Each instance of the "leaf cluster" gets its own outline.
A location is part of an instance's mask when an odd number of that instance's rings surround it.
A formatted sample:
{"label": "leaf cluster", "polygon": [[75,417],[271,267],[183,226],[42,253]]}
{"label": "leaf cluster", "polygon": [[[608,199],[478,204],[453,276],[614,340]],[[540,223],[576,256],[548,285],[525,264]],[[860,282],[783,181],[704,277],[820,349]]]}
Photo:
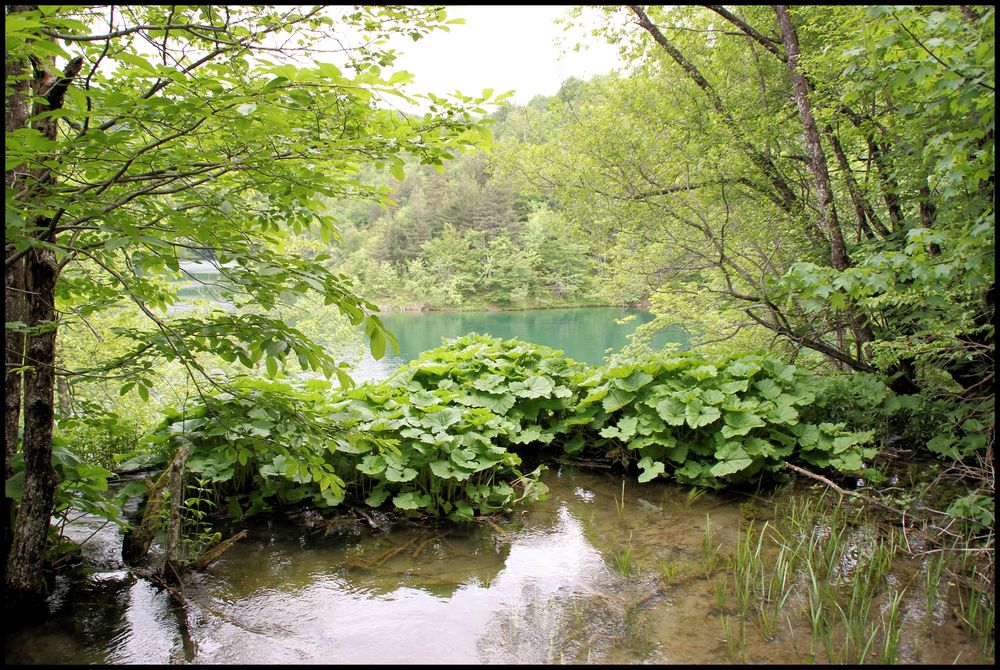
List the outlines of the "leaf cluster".
{"label": "leaf cluster", "polygon": [[327,381],[242,380],[239,392],[214,395],[208,403],[167,417],[153,440],[192,447],[188,468],[229,498],[230,510],[236,515],[305,500],[320,506],[335,506],[347,499],[377,507],[390,501],[394,508],[462,519],[509,510],[517,503],[539,499],[546,490],[537,480],[542,468],[526,473],[519,469],[524,461],[580,454],[637,466],[640,483],[665,475],[687,483],[719,488],[777,476],[785,459],[823,468],[854,472],[876,453],[869,445],[874,431],[850,431],[845,422],[805,422],[800,413],[817,402],[808,375],[764,353],[708,359],[691,353],[652,357],[638,363],[595,368],[561,356],[561,352],[539,345],[471,333],[421,355],[386,381],[336,389]]}

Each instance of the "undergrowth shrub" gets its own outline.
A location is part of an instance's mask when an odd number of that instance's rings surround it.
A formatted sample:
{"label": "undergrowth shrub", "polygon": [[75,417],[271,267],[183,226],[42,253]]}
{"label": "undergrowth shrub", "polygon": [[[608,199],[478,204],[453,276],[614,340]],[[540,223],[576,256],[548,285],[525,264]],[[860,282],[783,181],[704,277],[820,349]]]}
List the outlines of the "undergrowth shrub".
{"label": "undergrowth shrub", "polygon": [[580,454],[611,459],[637,469],[640,483],[662,475],[687,483],[719,488],[775,476],[786,459],[821,468],[855,472],[874,454],[871,431],[850,431],[849,420],[807,422],[802,414],[817,403],[810,376],[764,353],[713,358],[684,353],[653,357],[634,364],[595,368],[561,356],[562,352],[538,345],[474,334],[452,340],[410,362],[387,380],[344,390],[326,381],[239,379],[231,392],[213,396],[205,403],[168,416],[152,441],[193,448],[187,465],[238,516],[269,508],[272,503],[308,502],[322,507],[360,503],[462,518],[502,511],[543,496],[546,488],[538,481],[542,466],[527,474],[519,468],[524,458]]}

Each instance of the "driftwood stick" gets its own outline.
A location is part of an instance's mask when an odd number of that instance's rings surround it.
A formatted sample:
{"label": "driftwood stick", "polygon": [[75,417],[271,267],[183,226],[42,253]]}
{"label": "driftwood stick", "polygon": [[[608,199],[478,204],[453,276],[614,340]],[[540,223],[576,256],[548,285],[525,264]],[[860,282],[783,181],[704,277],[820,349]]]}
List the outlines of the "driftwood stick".
{"label": "driftwood stick", "polygon": [[460,550],[451,543],[444,539],[443,545],[450,551],[452,555],[468,558],[473,557],[473,553],[468,552]]}
{"label": "driftwood stick", "polygon": [[802,475],[818,481],[826,485],[842,495],[846,495],[856,497],[870,504],[881,508],[903,517],[905,513],[877,500],[858,492],[845,490],[826,477],[813,473],[786,461],[782,465]]}
{"label": "driftwood stick", "polygon": [[355,507],[353,510],[355,514],[363,518],[367,523],[371,529],[377,531],[384,530],[369,514],[362,509]]}
{"label": "driftwood stick", "polygon": [[658,595],[663,591],[663,587],[661,586],[653,589],[626,606],[626,611],[636,608],[644,604],[654,597]]}
{"label": "driftwood stick", "polygon": [[223,541],[204,552],[199,556],[188,564],[187,569],[195,571],[202,571],[219,558],[237,542],[247,537],[248,532],[242,529],[239,533]]}
{"label": "driftwood stick", "polygon": [[[184,500],[185,484],[184,468],[186,463],[187,453],[185,453],[183,458],[175,458],[167,472],[169,479],[165,490],[170,491],[169,510],[166,522],[167,537],[166,558],[167,565],[175,566],[183,565],[186,559],[182,531],[181,507]],[[187,447],[183,448],[188,451]]]}

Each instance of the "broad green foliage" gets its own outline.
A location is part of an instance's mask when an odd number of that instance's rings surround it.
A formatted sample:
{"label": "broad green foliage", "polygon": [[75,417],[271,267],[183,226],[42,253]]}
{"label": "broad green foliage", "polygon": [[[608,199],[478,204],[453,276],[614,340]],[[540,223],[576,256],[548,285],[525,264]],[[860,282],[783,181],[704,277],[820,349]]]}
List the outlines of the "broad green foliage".
{"label": "broad green foliage", "polygon": [[[390,36],[401,33],[416,40],[451,23],[439,7],[284,7],[249,5],[19,6],[5,9],[5,253],[8,309],[19,314],[5,324],[5,343],[15,331],[28,333],[31,360],[20,360],[20,346],[8,341],[8,371],[25,374],[23,409],[12,395],[7,404],[8,441],[22,422],[26,465],[24,499],[11,516],[12,569],[7,571],[9,592],[42,595],[41,553],[55,479],[42,467],[52,454],[52,375],[54,366],[61,318],[85,324],[88,316],[134,304],[146,320],[146,328],[127,322],[117,334],[135,343],[123,352],[119,341],[69,370],[67,384],[84,377],[108,412],[107,385],[117,380],[119,396],[158,403],[171,379],[162,364],[179,366],[190,382],[182,391],[201,393],[226,381],[228,364],[263,368],[272,379],[287,365],[350,383],[344,368],[304,332],[267,313],[304,297],[331,307],[364,330],[375,358],[395,343],[355,284],[326,265],[323,255],[300,255],[288,239],[312,231],[326,243],[337,237],[337,220],[323,213],[323,203],[340,197],[386,204],[387,192],[361,175],[366,164],[401,175],[406,158],[434,167],[466,150],[489,143],[488,133],[478,125],[492,96],[428,97],[432,112],[408,116],[392,106],[393,100],[407,100],[409,73],[388,71],[397,54],[386,45]],[[323,448],[307,429],[300,444],[276,428],[276,437],[288,441],[290,465],[278,464],[294,484],[313,482],[327,505],[343,497],[342,481],[318,451]],[[225,309],[214,312],[187,310],[179,295],[187,259],[210,259],[219,274],[212,291]],[[233,437],[251,441],[232,456],[244,468],[255,436],[241,427]],[[112,413],[103,426],[75,426],[74,434],[118,429]],[[73,414],[71,394],[59,391],[63,414]],[[216,479],[223,477],[230,461],[218,462]]]}
{"label": "broad green foliage", "polygon": [[810,388],[812,378],[768,355],[756,354],[709,359],[693,354],[652,357],[644,362],[601,369],[579,385],[587,391],[572,420],[583,426],[587,449],[629,462],[636,461],[643,472],[639,479],[646,480],[665,472],[682,482],[710,486],[724,486],[773,476],[785,460],[844,471],[858,470],[876,451],[866,446],[874,433],[849,431],[843,423],[805,423],[799,413],[817,401]]}
{"label": "broad green foliage", "polygon": [[344,501],[464,518],[511,509],[514,504],[536,499],[546,491],[537,480],[539,469],[524,474],[521,464],[563,454],[605,458],[638,468],[640,483],[662,475],[701,486],[722,487],[775,476],[785,460],[848,472],[857,471],[876,451],[868,446],[874,432],[851,432],[843,422],[805,423],[800,414],[817,403],[807,375],[763,353],[710,360],[691,354],[655,357],[638,364],[595,368],[561,357],[561,352],[525,342],[471,335],[454,339],[414,360],[386,381],[337,390],[324,380],[301,382],[243,380],[239,393],[213,396],[204,404],[167,418],[154,440],[193,447],[187,467],[229,499],[230,510],[235,516],[267,508],[273,501],[334,506]]}
{"label": "broad green foliage", "polygon": [[[783,352],[818,352],[811,361],[864,372],[882,372],[900,393],[924,389],[944,396],[961,388],[973,405],[985,399],[993,378],[994,192],[994,8],[987,6],[795,6],[788,10],[801,55],[796,68],[805,77],[837,225],[845,244],[842,263],[832,261],[831,236],[820,217],[822,189],[813,170],[775,7],[665,6],[606,8],[609,19],[596,33],[619,45],[629,72],[568,84],[547,107],[512,110],[504,122],[516,130],[496,149],[506,172],[525,193],[532,186],[589,236],[591,247],[605,249],[620,292],[649,297],[659,320],[640,329],[640,336],[679,319],[690,326],[693,344],[736,351],[764,347]],[[641,11],[659,31],[658,39],[636,19]]]}
{"label": "broad green foliage", "polygon": [[[133,331],[140,345],[128,361],[131,388],[149,388],[151,363],[158,358],[193,360],[203,350],[250,367],[262,358],[272,374],[289,356],[303,368],[332,375],[338,368],[330,356],[283,322],[255,315],[303,295],[335,307],[355,325],[363,321],[375,355],[394,343],[355,284],[327,267],[325,255],[298,255],[286,240],[311,231],[327,243],[337,235],[337,221],[325,213],[324,202],[340,197],[386,203],[386,190],[360,175],[367,164],[399,170],[406,159],[435,166],[489,139],[476,123],[488,98],[434,99],[438,113],[411,118],[382,104],[386,98],[404,96],[409,74],[382,72],[396,57],[378,46],[360,50],[347,44],[340,66],[323,56],[301,58],[334,32],[360,42],[402,31],[416,39],[449,23],[443,10],[416,7],[320,8],[291,9],[260,6],[149,6],[122,8],[44,7],[6,17],[7,60],[56,57],[49,69],[64,67],[64,60],[81,56],[85,64],[80,77],[70,83],[60,109],[43,114],[61,119],[55,140],[46,139],[32,125],[7,131],[6,167],[20,174],[56,174],[58,188],[16,183],[7,193],[6,243],[9,254],[52,243],[62,268],[55,290],[60,310],[82,316],[128,301],[138,304],[157,332]],[[207,250],[218,268],[217,298],[229,301],[236,313],[193,315],[173,319],[182,262]],[[296,49],[287,53],[270,42],[282,32],[296,33]],[[43,241],[45,228],[55,231],[51,242]],[[7,96],[15,76],[7,77]]]}
{"label": "broad green foliage", "polygon": [[[58,520],[59,529],[71,518],[83,513],[99,516],[124,527],[126,523],[122,514],[122,507],[130,495],[139,495],[145,493],[145,486],[140,482],[135,482],[138,486],[119,487],[115,492],[109,492],[109,482],[115,475],[112,471],[83,459],[62,438],[56,438],[52,455],[52,463],[59,483],[54,492],[53,517]],[[5,482],[5,496],[17,502],[21,502],[24,486],[24,461],[22,453],[17,453],[11,461],[13,473]]]}

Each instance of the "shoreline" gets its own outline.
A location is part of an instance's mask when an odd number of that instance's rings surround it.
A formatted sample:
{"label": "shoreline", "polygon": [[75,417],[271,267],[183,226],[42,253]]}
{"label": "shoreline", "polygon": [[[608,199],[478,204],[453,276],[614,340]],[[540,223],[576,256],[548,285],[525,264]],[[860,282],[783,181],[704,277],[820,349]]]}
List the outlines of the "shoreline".
{"label": "shoreline", "polygon": [[439,306],[433,306],[418,302],[383,306],[374,300],[370,301],[378,307],[376,314],[406,313],[455,312],[495,312],[534,311],[564,309],[597,308],[641,309],[646,310],[650,309],[650,302],[646,300],[629,303],[610,304],[606,303],[585,303],[558,305],[527,305],[501,306],[493,304],[480,304],[461,307]]}

